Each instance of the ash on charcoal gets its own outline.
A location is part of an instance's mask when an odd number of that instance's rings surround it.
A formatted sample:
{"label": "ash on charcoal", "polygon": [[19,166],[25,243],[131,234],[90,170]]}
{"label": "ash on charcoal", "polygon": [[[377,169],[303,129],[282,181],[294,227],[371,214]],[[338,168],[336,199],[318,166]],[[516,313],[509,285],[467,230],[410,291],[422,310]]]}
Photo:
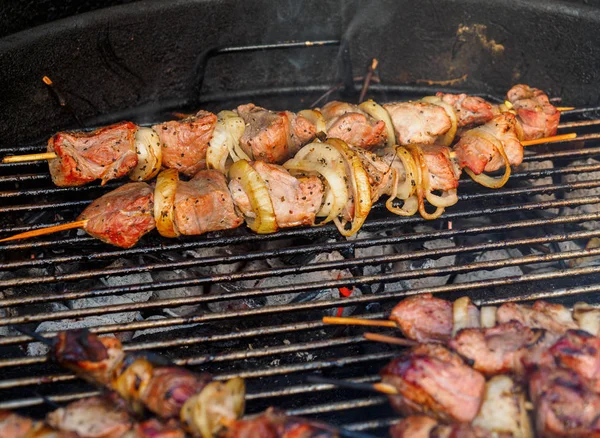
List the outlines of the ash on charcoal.
{"label": "ash on charcoal", "polygon": [[[554,165],[551,161],[547,160],[543,161],[537,161],[523,162],[518,169],[519,172],[526,171],[535,171],[553,169]],[[537,187],[547,185],[552,185],[553,181],[552,177],[548,176],[547,177],[535,178],[529,178],[521,182],[525,185],[531,187]],[[536,194],[531,196],[531,201],[536,202],[552,201],[557,199],[554,193],[549,194]],[[540,214],[546,217],[559,215],[559,209],[547,209],[545,210],[540,210]]]}
{"label": "ash on charcoal", "polygon": [[[357,288],[339,290],[341,289],[326,289],[313,291],[272,295],[255,299],[247,299],[215,302],[208,305],[210,310],[217,313],[266,306],[272,306],[320,300],[339,299],[346,295],[358,296],[360,292]],[[333,269],[331,270],[294,274],[296,275],[274,276],[253,280],[248,280],[227,284],[214,285],[211,289],[211,293],[218,294],[224,294],[247,289],[257,289],[286,286],[303,283],[321,281],[333,280],[352,277],[351,273],[346,269]],[[338,252],[319,254],[310,260],[309,264],[345,259]],[[271,265],[264,261],[249,262],[242,271],[249,272],[267,269],[271,269]],[[349,313],[353,310],[349,308],[344,311]]]}
{"label": "ash on charcoal", "polygon": [[[558,246],[561,252],[578,251],[584,248],[587,249],[594,249],[600,247],[600,238],[592,238],[583,245],[577,244],[579,243],[573,241],[569,241],[559,242]],[[570,259],[565,262],[570,267],[581,267],[599,265],[600,263],[600,256],[595,255],[595,256],[582,257]]]}
{"label": "ash on charcoal", "polygon": [[[435,258],[423,258],[415,260],[400,261],[393,263],[392,272],[407,272],[425,269],[440,268],[454,265],[456,261],[456,255],[447,255]],[[450,275],[443,275],[439,276],[421,277],[403,280],[393,283],[386,284],[385,291],[394,291],[419,288],[425,288],[443,285],[448,282]],[[456,246],[455,242],[451,239],[437,239],[423,242],[422,244],[396,245],[395,250],[400,254],[422,250],[434,250],[444,248],[451,248]],[[415,231],[421,233],[434,231],[434,229],[427,225],[419,225],[415,227]]]}
{"label": "ash on charcoal", "polygon": [[[600,180],[600,171],[593,172],[582,172],[564,175],[562,178],[562,183],[571,183],[587,181],[596,181]],[[568,207],[563,208],[564,214],[569,215],[597,213],[600,209],[600,204],[588,204],[572,208]],[[571,199],[585,197],[596,196],[600,196],[600,187],[583,189],[565,192],[565,199]],[[600,162],[592,158],[584,160],[578,160],[571,163],[572,166],[585,165],[598,165]],[[582,227],[588,230],[597,230],[600,226],[600,221],[588,221],[581,223]]]}
{"label": "ash on charcoal", "polygon": [[[190,286],[166,289],[155,291],[152,295],[153,299],[169,299],[189,297],[199,296],[204,294],[204,285]],[[156,282],[192,279],[201,276],[194,269],[184,270],[180,270],[176,269],[171,271],[162,271],[152,273],[152,279]],[[200,305],[185,305],[179,307],[169,308],[169,313],[173,316],[187,316],[197,311]]]}
{"label": "ash on charcoal", "polygon": [[[361,258],[378,257],[392,255],[396,253],[396,248],[392,245],[374,245],[368,247],[360,248],[356,248],[355,253],[355,258]],[[392,263],[379,263],[377,264],[364,266],[363,270],[363,274],[368,276],[371,275],[380,275],[392,271],[393,267]],[[380,234],[361,231],[358,235],[358,239],[375,239],[383,237],[390,237],[388,236],[383,236]],[[377,283],[371,286],[372,293],[375,293],[381,287]]]}
{"label": "ash on charcoal", "polygon": [[[248,252],[249,248],[237,247],[228,247],[200,248],[191,250],[187,250],[182,254],[187,258],[198,259],[214,257],[221,257],[226,259],[232,256]],[[239,272],[244,264],[240,262],[233,263],[220,263],[211,265],[201,266],[195,269],[203,275],[224,275]]]}
{"label": "ash on charcoal", "polygon": [[[518,266],[508,266],[497,269],[489,270],[480,270],[463,273],[456,275],[453,283],[462,283],[479,281],[483,281],[491,279],[523,275],[522,269]],[[501,260],[509,260],[523,256],[517,249],[511,249],[509,250],[498,250],[486,251],[476,256],[473,262],[483,262]]]}

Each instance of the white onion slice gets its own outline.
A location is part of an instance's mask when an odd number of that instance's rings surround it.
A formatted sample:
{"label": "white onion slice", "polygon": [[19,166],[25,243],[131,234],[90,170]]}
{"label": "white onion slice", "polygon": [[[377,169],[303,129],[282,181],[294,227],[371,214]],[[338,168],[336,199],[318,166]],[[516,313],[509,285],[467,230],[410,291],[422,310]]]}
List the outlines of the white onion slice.
{"label": "white onion slice", "polygon": [[260,234],[272,233],[278,230],[276,219],[272,202],[267,185],[258,172],[245,160],[239,160],[233,164],[229,170],[229,179],[237,179],[248,197],[252,209],[255,214],[255,218],[246,217],[246,221],[250,229]]}
{"label": "white onion slice", "polygon": [[230,152],[230,148],[228,147],[229,137],[225,124],[222,119],[218,119],[206,152],[206,164],[208,169],[214,169],[226,174],[226,167]]}
{"label": "white onion slice", "polygon": [[226,382],[213,381],[206,385],[200,393],[189,398],[181,409],[180,420],[194,436],[199,436],[203,438],[212,438],[219,435],[221,431],[242,416],[245,408],[245,384],[241,378],[233,378]]}
{"label": "white onion slice", "polygon": [[134,143],[138,159],[137,165],[129,174],[130,179],[134,181],[146,181],[151,179],[159,173],[162,163],[162,150],[159,138],[155,131],[151,128],[147,127],[139,127],[136,132]]}
{"label": "white onion slice", "polygon": [[494,189],[504,186],[509,179],[511,173],[511,169],[509,160],[500,141],[490,134],[478,128],[476,128],[469,131],[465,136],[470,135],[478,137],[489,142],[494,145],[500,154],[505,164],[505,171],[502,177],[498,178],[494,178],[484,174],[476,175],[472,170],[467,167],[464,168],[465,172],[476,182],[486,187]]}
{"label": "white onion slice", "polygon": [[[403,182],[399,182],[400,176],[400,171],[392,165],[393,177],[393,187],[392,192],[386,202],[386,208],[392,213],[403,216],[411,216],[415,214],[418,209],[418,198],[414,193],[416,192],[417,184],[416,180],[418,173],[413,157],[404,147],[400,146],[396,148],[394,156],[399,158],[403,165],[405,177]],[[404,202],[401,208],[394,206],[394,199],[400,199]]]}
{"label": "white onion slice", "polygon": [[176,169],[167,169],[158,174],[154,195],[154,216],[157,230],[162,236],[172,238],[180,235],[174,222],[174,201],[179,179],[179,175]]}
{"label": "white onion slice", "polygon": [[524,390],[519,386],[509,377],[505,375],[500,375],[494,377],[487,382],[483,402],[477,417],[473,420],[472,424],[482,428],[493,434],[506,434],[515,438],[533,438],[533,431],[526,407],[526,400]]}
{"label": "white onion slice", "polygon": [[371,195],[371,187],[369,181],[368,175],[363,166],[359,157],[346,143],[339,139],[328,139],[326,143],[334,147],[344,155],[346,159],[348,182],[353,194],[354,214],[351,223],[351,229],[345,229],[346,222],[335,218],[334,223],[343,236],[349,237],[357,233],[366,219],[371,209],[372,204]]}
{"label": "white onion slice", "polygon": [[426,212],[424,200],[426,199],[426,194],[429,190],[429,173],[422,151],[418,145],[404,145],[411,154],[416,165],[417,175],[416,180],[416,191],[418,202],[418,210],[423,218],[429,220],[437,219],[445,211],[444,207],[436,206],[436,211],[433,213]]}
{"label": "white onion slice", "polygon": [[495,306],[483,306],[480,310],[481,327],[486,328],[490,328],[494,327],[497,323],[496,315],[497,309]]}
{"label": "white onion slice", "polygon": [[443,108],[449,117],[451,121],[451,126],[449,130],[444,134],[438,137],[435,143],[445,146],[450,146],[454,140],[457,131],[458,125],[458,119],[455,111],[453,107],[447,103],[443,101],[440,97],[434,96],[427,96],[420,100],[423,102],[434,104]]}
{"label": "white onion slice", "polygon": [[317,134],[322,133],[326,134],[327,130],[326,129],[326,125],[325,120],[321,112],[317,110],[303,110],[298,113],[298,116],[301,116],[305,118],[315,125],[316,131]]}
{"label": "white onion slice", "polygon": [[453,306],[453,325],[452,334],[453,338],[460,330],[467,328],[476,328],[480,326],[480,322],[479,313],[472,303],[469,297],[464,296],[454,301]]}
{"label": "white onion slice", "polygon": [[578,302],[574,305],[573,312],[573,317],[580,329],[586,331],[595,336],[600,336],[600,309],[596,308],[585,302]]}
{"label": "white onion slice", "polygon": [[387,137],[387,146],[392,147],[396,145],[395,133],[393,125],[389,114],[383,107],[372,100],[369,100],[364,102],[359,105],[360,109],[378,121],[383,121],[385,124],[386,133]]}
{"label": "white onion slice", "polygon": [[325,143],[314,142],[303,147],[296,155],[293,159],[287,161],[283,166],[295,174],[299,171],[302,172],[320,175],[324,178],[327,185],[321,208],[317,213],[317,217],[327,217],[320,224],[328,223],[341,214],[349,199],[349,191],[346,182],[346,166],[344,156],[337,150],[330,145]]}

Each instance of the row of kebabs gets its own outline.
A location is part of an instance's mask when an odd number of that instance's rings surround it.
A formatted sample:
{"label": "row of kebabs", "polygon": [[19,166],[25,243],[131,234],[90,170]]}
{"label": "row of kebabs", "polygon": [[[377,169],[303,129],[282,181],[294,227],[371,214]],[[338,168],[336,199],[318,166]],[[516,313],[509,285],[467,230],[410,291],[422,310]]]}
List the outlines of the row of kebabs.
{"label": "row of kebabs", "polygon": [[[333,131],[339,138],[313,141],[295,152],[282,166],[255,158],[264,158],[264,154],[253,153],[235,160],[219,169],[199,170],[197,166],[187,167],[184,172],[197,171],[190,180],[180,180],[178,172],[184,168],[165,164],[164,149],[192,150],[199,140],[186,130],[198,121],[175,121],[156,126],[150,136],[161,137],[163,166],[170,167],[159,174],[154,188],[144,182],[130,183],[99,198],[82,213],[75,225],[83,227],[88,233],[108,243],[122,247],[131,247],[145,234],[156,227],[162,236],[194,235],[238,227],[245,221],[251,229],[259,233],[270,233],[282,228],[333,222],[344,236],[351,236],[360,229],[374,202],[384,195],[389,196],[385,206],[394,214],[410,216],[418,212],[426,219],[438,218],[446,208],[458,202],[457,188],[462,166],[482,184],[495,189],[504,185],[510,175],[510,166],[520,164],[523,157],[522,120],[553,121],[545,132],[555,132],[558,118],[549,118],[548,98],[540,91],[518,84],[509,93],[515,108],[521,108],[522,117],[507,111],[494,116],[494,107],[480,98],[463,95],[442,95],[425,101],[389,104],[385,110],[373,102],[367,102],[360,107],[334,102],[327,105],[346,108],[337,112],[335,127],[343,122],[346,129]],[[51,169],[60,163],[61,172],[53,172],[53,178],[74,180],[73,171],[93,168],[75,156],[83,149],[93,158],[99,156],[94,146],[114,151],[124,143],[122,131],[131,132],[128,122],[90,134],[58,134],[49,143],[66,145],[60,159],[51,160]],[[417,135],[420,141],[429,141],[422,137],[436,120],[430,113],[453,111],[463,127],[492,118],[484,125],[464,131],[454,150],[439,144],[410,144]],[[369,132],[348,121],[356,119],[382,127],[390,144],[372,152],[346,142],[365,146],[357,140],[369,137]],[[264,144],[272,139],[271,124],[263,124],[259,130],[254,123],[237,123],[245,132],[254,131],[253,145]],[[211,131],[211,143],[216,137],[227,143],[226,150],[232,152],[241,137],[218,131],[220,124]],[[393,118],[388,124],[376,122],[360,108],[376,107]],[[428,118],[427,125],[408,117],[393,116],[406,112]],[[483,173],[504,167],[502,177],[493,178]],[[538,115],[539,120],[524,114],[537,102],[536,110],[529,110]],[[238,109],[239,115],[229,114],[225,125],[245,113]],[[398,120],[405,120],[409,135],[400,129]],[[399,138],[409,138],[404,146],[393,145]],[[36,231],[12,237],[19,238],[42,234]],[[148,164],[154,176],[161,166]],[[426,201],[435,207],[435,212],[426,211]],[[441,140],[437,133],[428,139],[432,142]],[[108,175],[123,176],[122,172],[112,171]],[[256,114],[273,114],[260,108]],[[325,115],[334,112],[325,106]],[[393,124],[394,130],[383,129]],[[520,98],[513,97],[521,90]],[[228,179],[221,171],[228,171]]]}
{"label": "row of kebabs", "polygon": [[405,299],[394,308],[390,317],[408,339],[414,341],[415,346],[403,352],[381,371],[382,382],[392,387],[398,395],[390,395],[390,403],[399,413],[408,416],[391,429],[392,438],[463,437],[600,437],[600,313],[600,309],[578,302],[572,311],[561,305],[538,301],[531,306],[514,303],[478,309],[467,297],[451,302],[426,294]]}
{"label": "row of kebabs", "polygon": [[[572,312],[562,306],[539,301],[532,306],[513,303],[478,309],[465,297],[452,303],[426,294],[404,300],[395,307],[390,317],[414,344],[383,368],[381,375],[392,405],[405,418],[391,429],[392,437],[479,437],[533,437],[535,432],[539,437],[592,437],[600,435],[600,311],[582,302]],[[7,438],[67,437],[72,438],[181,438],[188,435],[206,438],[217,436],[233,438],[295,438],[351,436],[349,432],[299,418],[289,417],[276,410],[245,420],[238,420],[244,409],[244,384],[240,378],[218,383],[206,374],[198,375],[163,362],[155,355],[126,353],[116,338],[100,337],[81,330],[59,333],[50,354],[52,359],[94,385],[114,392],[113,396],[81,400],[51,413],[45,422],[36,422],[9,412],[0,414],[0,436]],[[149,411],[159,418],[137,423],[130,414]],[[536,420],[531,425],[530,414]]]}
{"label": "row of kebabs", "polygon": [[[414,144],[448,146],[469,128],[489,124],[487,129],[476,131],[455,150],[460,167],[466,167],[476,174],[498,168],[501,157],[490,158],[499,139],[512,164],[519,165],[522,151],[517,142],[556,135],[560,114],[542,91],[522,84],[513,87],[507,94],[505,104],[492,104],[479,97],[439,93],[417,101],[392,103],[381,106],[371,100],[358,105],[334,101],[319,109],[301,111],[297,114],[287,111],[277,113],[249,104],[240,106],[234,111],[223,111],[217,114],[203,111],[183,120],[165,122],[149,128],[137,126],[130,122],[123,122],[91,132],[59,132],[48,141],[50,171],[55,184],[59,186],[77,186],[101,179],[102,183],[128,175],[136,182],[152,179],[163,168],[174,169],[190,178],[203,169],[215,169],[225,173],[231,163],[241,159],[262,161],[271,164],[281,164],[293,157],[302,147],[320,137],[338,138],[351,146],[367,150],[374,150],[387,146]],[[494,129],[495,123],[488,124],[502,114],[497,120],[502,129]],[[479,145],[488,141],[493,145]]]}

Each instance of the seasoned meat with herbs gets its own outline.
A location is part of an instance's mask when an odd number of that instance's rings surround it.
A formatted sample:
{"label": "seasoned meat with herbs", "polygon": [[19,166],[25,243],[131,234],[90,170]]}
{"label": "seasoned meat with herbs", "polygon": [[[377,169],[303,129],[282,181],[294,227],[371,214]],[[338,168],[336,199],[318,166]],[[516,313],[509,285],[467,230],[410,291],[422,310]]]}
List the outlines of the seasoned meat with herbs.
{"label": "seasoned meat with herbs", "polygon": [[419,102],[400,102],[382,105],[390,115],[396,135],[396,140],[400,145],[413,144],[434,144],[438,137],[446,133],[452,126],[452,122],[446,111],[443,107],[431,103]]}
{"label": "seasoned meat with herbs", "polygon": [[134,143],[137,126],[130,122],[121,122],[90,132],[59,132],[48,140],[47,152],[54,152],[58,157],[48,161],[50,173],[54,184],[58,186],[79,186],[100,179],[103,185],[110,180],[121,178],[129,173],[139,163]]}
{"label": "seasoned meat with herbs", "polygon": [[378,121],[365,112],[356,105],[337,101],[333,101],[326,104],[321,110],[326,123],[327,135],[331,138],[338,138],[353,146],[364,149],[370,149],[385,145],[387,140],[385,121],[380,120]]}
{"label": "seasoned meat with herbs", "polygon": [[396,411],[404,415],[425,414],[443,421],[469,422],[474,419],[481,405],[485,387],[485,379],[483,375],[466,365],[458,355],[438,344],[423,344],[409,350],[403,351],[399,357],[393,360],[381,371],[382,382],[391,385],[398,391],[399,395],[389,395],[390,402]]}
{"label": "seasoned meat with herbs", "polygon": [[189,181],[178,181],[174,203],[174,214],[175,224],[179,232],[184,235],[199,235],[211,231],[230,229],[236,228],[242,224],[243,220],[237,212],[227,185],[227,180],[223,174],[215,170],[204,170],[199,172]]}
{"label": "seasoned meat with herbs", "polygon": [[484,124],[491,120],[498,112],[497,108],[482,98],[465,94],[452,94],[439,92],[435,95],[440,98],[445,102],[453,107],[457,116],[459,128],[468,128]]}
{"label": "seasoned meat with herbs", "polygon": [[497,311],[497,324],[513,321],[518,321],[523,325],[532,328],[541,328],[557,334],[564,334],[567,330],[574,329],[578,327],[572,319],[570,311],[561,305],[552,304],[542,301],[536,301],[533,306],[514,303],[506,303],[500,306]]}
{"label": "seasoned meat with herbs", "polygon": [[162,162],[164,167],[175,169],[179,172],[191,177],[196,174],[199,170],[206,169],[206,152],[217,122],[217,116],[207,111],[200,111],[193,116],[182,120],[166,122],[153,126],[160,139],[162,150]]}
{"label": "seasoned meat with herbs", "polygon": [[316,136],[316,127],[309,120],[288,111],[277,113],[270,111],[252,104],[240,105],[235,112],[244,120],[246,127],[240,141],[240,145],[246,154],[255,160],[261,160],[270,163],[280,164],[290,158],[304,145],[311,141]]}
{"label": "seasoned meat with herbs", "polygon": [[504,167],[504,161],[493,140],[500,142],[511,166],[519,166],[523,159],[523,147],[520,142],[520,128],[514,115],[510,113],[503,113],[485,124],[466,132],[461,138],[454,148],[458,164],[462,168],[467,167],[476,174],[494,171]]}
{"label": "seasoned meat with herbs", "polygon": [[153,205],[153,190],[148,184],[140,182],[126,184],[108,193],[97,199],[83,211],[77,220],[87,220],[84,230],[94,237],[107,243],[124,248],[129,248],[136,244],[141,237],[155,228]]}
{"label": "seasoned meat with herbs", "polygon": [[431,294],[420,294],[403,300],[395,306],[390,315],[390,319],[398,324],[399,328],[406,337],[424,343],[434,342],[445,343],[450,340],[452,334],[453,320],[453,310],[452,303],[446,300],[440,299],[435,297]]}
{"label": "seasoned meat with herbs", "polygon": [[556,134],[560,118],[560,112],[550,103],[547,95],[541,90],[522,84],[518,84],[511,88],[507,94],[507,100],[510,101],[517,113],[518,119],[523,129],[524,135],[524,139],[528,140],[552,136]]}
{"label": "seasoned meat with herbs", "polygon": [[450,155],[451,150],[448,147],[435,145],[418,145],[421,149],[429,175],[428,185],[433,190],[438,190],[445,191],[457,188],[461,172],[460,168],[456,166]]}

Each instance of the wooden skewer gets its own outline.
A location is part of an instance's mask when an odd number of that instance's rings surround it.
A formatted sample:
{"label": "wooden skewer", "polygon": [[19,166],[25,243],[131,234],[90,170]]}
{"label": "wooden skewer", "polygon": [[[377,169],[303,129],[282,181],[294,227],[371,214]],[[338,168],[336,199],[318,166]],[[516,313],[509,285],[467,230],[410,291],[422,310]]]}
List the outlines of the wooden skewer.
{"label": "wooden skewer", "polygon": [[59,225],[29,231],[11,236],[11,237],[0,239],[0,242],[5,242],[9,241],[22,239],[55,233],[56,232],[78,228],[84,228],[87,223],[87,220],[82,220]]}
{"label": "wooden skewer", "polygon": [[559,112],[570,111],[575,109],[575,107],[555,107]]}
{"label": "wooden skewer", "polygon": [[570,134],[565,134],[548,137],[541,138],[532,140],[525,140],[520,143],[525,147],[540,144],[549,143],[567,140],[572,140],[577,137],[577,133],[568,133]]}
{"label": "wooden skewer", "polygon": [[368,383],[360,383],[336,379],[325,378],[320,376],[308,376],[306,380],[310,383],[328,384],[344,388],[375,392],[391,395],[398,395],[397,389],[391,385],[383,383],[376,383],[372,384]]}
{"label": "wooden skewer", "polygon": [[402,338],[373,333],[368,332],[363,334],[364,338],[368,340],[402,346],[411,347],[419,345],[419,343],[413,340]]}
{"label": "wooden skewer", "polygon": [[373,320],[357,318],[347,317],[323,317],[322,322],[326,324],[350,325],[371,326],[383,327],[394,328],[398,328],[395,322],[388,320]]}
{"label": "wooden skewer", "polygon": [[26,162],[29,161],[37,161],[48,160],[57,158],[56,153],[52,152],[47,152],[43,153],[39,153],[22,155],[8,156],[4,157],[2,161],[4,163]]}

